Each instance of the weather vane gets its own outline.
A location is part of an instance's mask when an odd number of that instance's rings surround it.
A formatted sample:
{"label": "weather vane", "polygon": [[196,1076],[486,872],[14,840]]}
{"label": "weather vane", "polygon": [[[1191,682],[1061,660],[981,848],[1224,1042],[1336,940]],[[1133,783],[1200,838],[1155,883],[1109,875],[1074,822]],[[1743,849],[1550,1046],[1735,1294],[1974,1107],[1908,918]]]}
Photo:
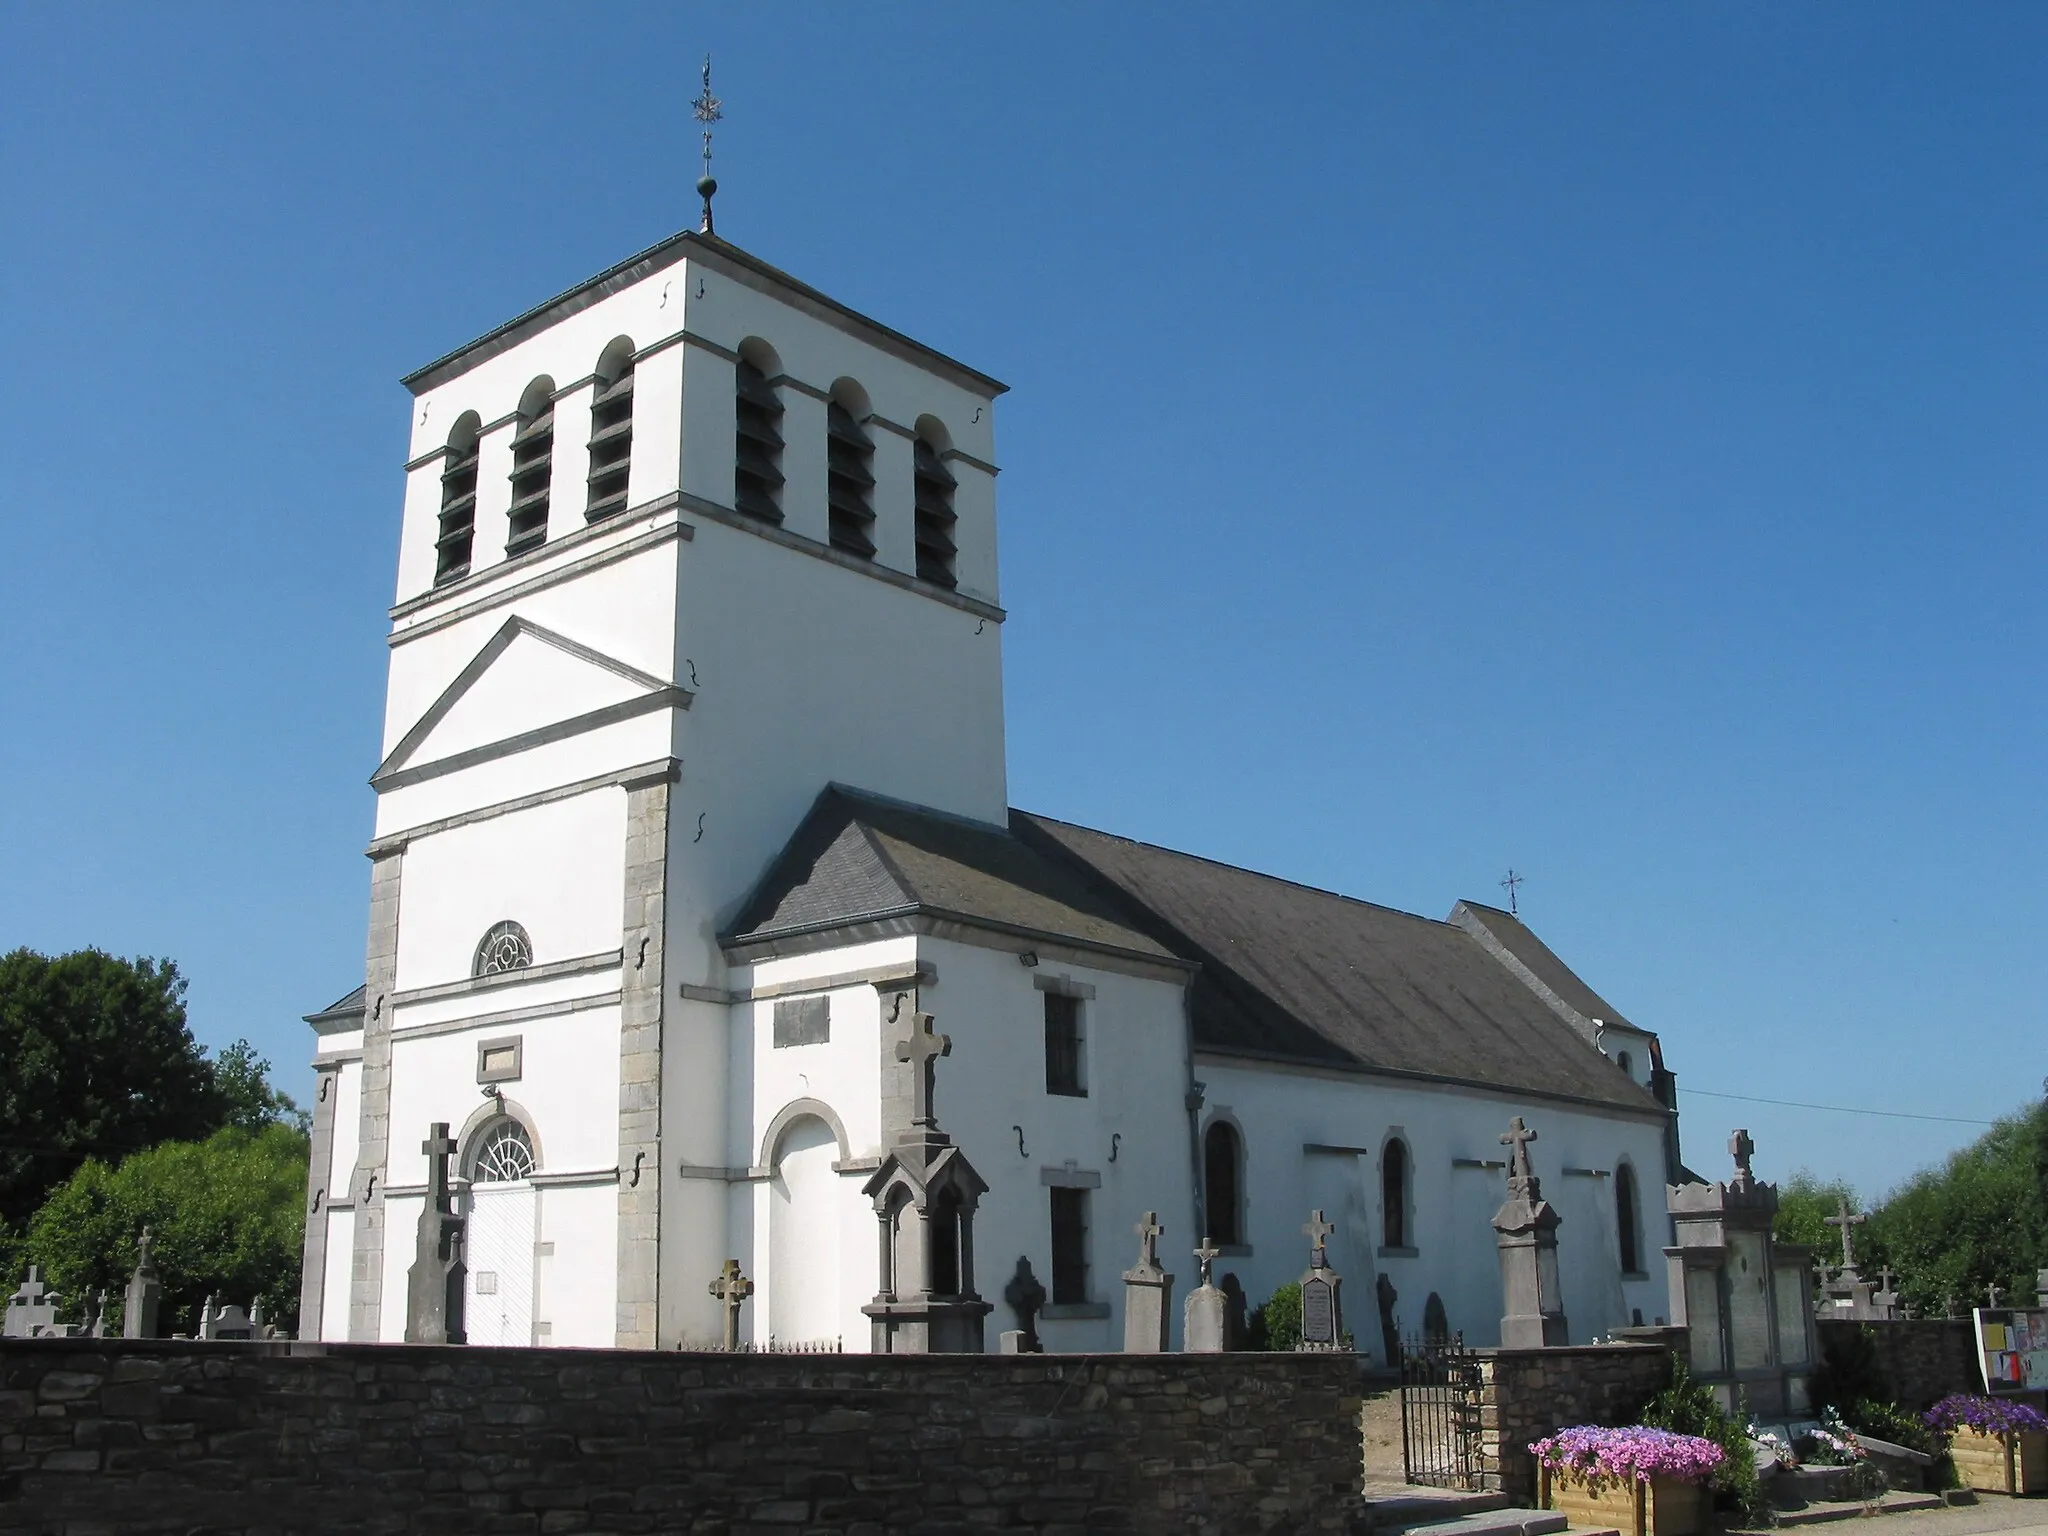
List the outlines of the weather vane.
{"label": "weather vane", "polygon": [[711,173],[712,151],[712,125],[722,120],[722,102],[713,95],[711,87],[711,60],[708,53],[703,64],[701,93],[692,104],[694,118],[703,125],[702,144],[703,174],[696,185],[703,202],[701,233],[714,234],[712,207],[712,199],[717,190],[717,183]]}

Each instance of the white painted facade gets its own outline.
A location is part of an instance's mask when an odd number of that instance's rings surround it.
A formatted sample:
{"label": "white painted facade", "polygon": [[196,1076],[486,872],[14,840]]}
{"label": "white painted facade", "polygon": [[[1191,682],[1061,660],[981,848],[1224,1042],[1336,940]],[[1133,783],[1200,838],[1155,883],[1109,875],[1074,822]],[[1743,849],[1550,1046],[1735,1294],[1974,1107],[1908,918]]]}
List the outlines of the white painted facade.
{"label": "white painted facade", "polygon": [[[1051,1350],[1117,1349],[1134,1223],[1157,1210],[1169,1257],[1195,1246],[1201,1133],[1219,1115],[1242,1129],[1246,1244],[1219,1261],[1257,1301],[1305,1267],[1307,1210],[1329,1210],[1358,1342],[1373,1344],[1372,1277],[1391,1277],[1410,1333],[1431,1290],[1471,1340],[1498,1326],[1499,1286],[1486,1220],[1504,1192],[1494,1139],[1514,1113],[1539,1124],[1538,1167],[1561,1214],[1567,1311],[1577,1338],[1666,1314],[1661,1264],[1625,1280],[1614,1258],[1611,1170],[1630,1159],[1654,1197],[1665,1177],[1662,1118],[1191,1055],[1187,969],[965,924],[740,962],[720,937],[829,782],[1000,828],[1007,821],[992,413],[1001,385],[835,305],[719,241],[681,235],[416,375],[375,827],[371,948],[364,996],[315,1017],[319,1078],[303,1334],[402,1340],[431,1123],[454,1129],[458,1208],[469,1216],[467,1319],[472,1343],[667,1346],[716,1338],[721,1322],[706,1282],[733,1256],[757,1283],[742,1329],[759,1342],[831,1339],[865,1350],[880,1236],[863,1184],[887,1148],[892,986],[920,976],[916,1002],[953,1041],[937,1075],[938,1118],[989,1186],[974,1224],[976,1289],[996,1304],[987,1344],[1011,1321],[1000,1295],[1021,1253],[1045,1284],[1049,1190],[1087,1189],[1087,1299],[1046,1312],[1040,1330]],[[784,411],[780,526],[735,510],[736,359],[766,373]],[[855,402],[873,445],[873,559],[829,547],[826,398]],[[632,357],[632,453],[624,511],[588,524],[584,492],[599,361]],[[552,492],[543,544],[509,559],[512,451],[522,399],[554,401]],[[918,579],[912,515],[915,437],[924,437],[954,475],[955,586]],[[435,585],[448,444],[473,431],[478,450],[469,572]],[[1061,989],[1080,1000],[1085,1095],[1045,1092],[1044,997]],[[1390,1133],[1411,1149],[1413,1252],[1380,1253],[1377,1160]],[[824,997],[828,1039],[775,1045],[776,1000]],[[485,1179],[477,1160],[513,1125],[532,1153],[523,1177]],[[507,922],[523,932],[525,964],[479,975],[479,944]],[[1662,1245],[1661,1200],[1642,1225],[1646,1251]],[[1195,1264],[1169,1258],[1185,1295]]]}

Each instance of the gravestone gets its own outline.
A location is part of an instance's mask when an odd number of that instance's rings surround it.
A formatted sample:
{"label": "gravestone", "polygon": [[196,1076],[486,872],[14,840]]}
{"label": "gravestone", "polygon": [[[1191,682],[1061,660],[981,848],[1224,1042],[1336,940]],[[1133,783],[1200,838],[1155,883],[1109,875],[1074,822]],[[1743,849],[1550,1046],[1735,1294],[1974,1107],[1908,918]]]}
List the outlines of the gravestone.
{"label": "gravestone", "polygon": [[433,1122],[422,1150],[428,1158],[428,1187],[416,1230],[416,1258],[408,1273],[408,1302],[404,1341],[409,1343],[458,1344],[466,1342],[463,1313],[466,1271],[463,1255],[464,1221],[454,1213],[448,1161],[458,1149],[445,1122]]}
{"label": "gravestone", "polygon": [[216,1309],[213,1304],[215,1298],[208,1296],[202,1305],[198,1338],[209,1340],[236,1341],[252,1340],[258,1335],[249,1315],[239,1307],[229,1302]]}
{"label": "gravestone", "polygon": [[878,1288],[873,1301],[861,1309],[871,1320],[872,1353],[983,1353],[985,1318],[994,1308],[974,1290],[973,1221],[980,1197],[989,1188],[962,1151],[940,1130],[935,1111],[935,1061],[950,1054],[951,1038],[935,1032],[933,1015],[918,1011],[914,991],[895,994],[895,1011],[885,1015],[884,1038],[908,1005],[903,1036],[886,1055],[885,1084],[908,1078],[909,1095],[885,1092],[884,1112],[891,1120],[909,1110],[875,1173],[862,1186],[879,1219]]}
{"label": "gravestone", "polygon": [[1824,1218],[1825,1224],[1839,1230],[1843,1263],[1830,1275],[1824,1275],[1817,1307],[1830,1319],[1861,1321],[1889,1320],[1896,1315],[1896,1295],[1886,1297],[1880,1294],[1881,1287],[1863,1279],[1857,1266],[1853,1249],[1853,1229],[1869,1220],[1867,1213],[1853,1213],[1846,1197],[1838,1196],[1838,1215]]}
{"label": "gravestone", "polygon": [[1214,1259],[1219,1256],[1219,1250],[1207,1242],[1195,1252],[1199,1268],[1199,1285],[1188,1296],[1184,1309],[1184,1350],[1193,1353],[1226,1352],[1230,1349],[1228,1300],[1224,1292],[1212,1283],[1211,1272]]}
{"label": "gravestone", "polygon": [[83,1331],[85,1337],[102,1338],[107,1337],[108,1315],[111,1307],[110,1294],[103,1287],[88,1306]]}
{"label": "gravestone", "polygon": [[1013,1310],[1018,1327],[999,1334],[1000,1352],[1008,1354],[1042,1353],[1042,1344],[1036,1331],[1036,1318],[1046,1299],[1044,1287],[1035,1277],[1027,1256],[1020,1254],[1015,1271],[1003,1293],[1005,1301]]}
{"label": "gravestone", "polygon": [[1501,1325],[1502,1348],[1560,1347],[1568,1343],[1568,1324],[1562,1308],[1558,1267],[1556,1230],[1561,1220],[1553,1207],[1544,1200],[1529,1157],[1528,1144],[1539,1137],[1518,1115],[1499,1141],[1510,1148],[1508,1198],[1494,1217],[1505,1309]]}
{"label": "gravestone", "polygon": [[[1746,1130],[1737,1130],[1727,1144],[1737,1170],[1726,1184],[1693,1183],[1666,1187],[1667,1205],[1675,1227],[1676,1245],[1665,1248],[1672,1326],[1686,1328],[1689,1371],[1731,1412],[1745,1398],[1751,1411],[1766,1420],[1810,1413],[1808,1379],[1817,1361],[1811,1247],[1777,1243],[1772,1229],[1779,1202],[1776,1186],[1756,1180],[1750,1163],[1755,1147]],[[1847,1254],[1853,1220],[1839,1221]]]}
{"label": "gravestone", "polygon": [[61,1297],[47,1288],[38,1266],[31,1265],[23,1283],[6,1304],[4,1321],[0,1321],[0,1336],[11,1338],[29,1338],[41,1336],[56,1328]]}
{"label": "gravestone", "polygon": [[1157,1353],[1167,1350],[1169,1322],[1168,1309],[1174,1277],[1160,1268],[1156,1248],[1157,1238],[1164,1233],[1155,1211],[1148,1211],[1134,1229],[1140,1240],[1141,1249],[1138,1264],[1121,1275],[1125,1286],[1125,1325],[1124,1352]]}
{"label": "gravestone", "polygon": [[1446,1308],[1439,1294],[1432,1291],[1426,1299],[1423,1317],[1423,1333],[1426,1344],[1443,1344],[1449,1341],[1450,1331]]}
{"label": "gravestone", "polygon": [[161,1296],[161,1284],[153,1259],[153,1240],[150,1226],[144,1225],[138,1243],[137,1262],[125,1289],[122,1337],[132,1339],[157,1337]]}
{"label": "gravestone", "polygon": [[1341,1276],[1328,1264],[1327,1239],[1336,1230],[1325,1218],[1323,1210],[1317,1209],[1302,1229],[1312,1242],[1310,1269],[1300,1278],[1302,1350],[1333,1350],[1345,1347],[1341,1308]]}
{"label": "gravestone", "polygon": [[723,1316],[723,1347],[726,1352],[736,1352],[739,1347],[739,1319],[742,1305],[753,1293],[755,1288],[752,1280],[744,1275],[737,1259],[729,1258],[723,1264],[720,1275],[709,1283],[709,1294],[720,1302]]}

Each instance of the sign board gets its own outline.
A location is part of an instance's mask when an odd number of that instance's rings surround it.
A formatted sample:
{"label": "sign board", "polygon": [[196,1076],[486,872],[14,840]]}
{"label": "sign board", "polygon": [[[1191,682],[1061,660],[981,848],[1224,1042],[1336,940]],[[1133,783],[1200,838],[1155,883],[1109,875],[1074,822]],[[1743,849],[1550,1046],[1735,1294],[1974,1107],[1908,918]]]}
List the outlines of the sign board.
{"label": "sign board", "polygon": [[1978,1308],[1973,1313],[1980,1366],[1988,1393],[1999,1394],[2048,1389],[2048,1311]]}

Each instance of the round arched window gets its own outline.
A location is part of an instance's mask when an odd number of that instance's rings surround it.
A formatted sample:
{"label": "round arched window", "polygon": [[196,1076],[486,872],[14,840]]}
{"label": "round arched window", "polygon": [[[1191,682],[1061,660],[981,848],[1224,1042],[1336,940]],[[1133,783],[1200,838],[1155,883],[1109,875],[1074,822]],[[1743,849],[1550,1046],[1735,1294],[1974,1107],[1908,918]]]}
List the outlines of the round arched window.
{"label": "round arched window", "polygon": [[523,1127],[515,1121],[507,1120],[490,1127],[479,1146],[475,1157],[473,1179],[479,1183],[513,1182],[529,1177],[537,1164],[531,1141]]}
{"label": "round arched window", "polygon": [[490,928],[478,945],[473,962],[473,976],[483,976],[502,973],[528,967],[532,962],[531,944],[525,930],[518,923],[508,920],[496,924]]}

